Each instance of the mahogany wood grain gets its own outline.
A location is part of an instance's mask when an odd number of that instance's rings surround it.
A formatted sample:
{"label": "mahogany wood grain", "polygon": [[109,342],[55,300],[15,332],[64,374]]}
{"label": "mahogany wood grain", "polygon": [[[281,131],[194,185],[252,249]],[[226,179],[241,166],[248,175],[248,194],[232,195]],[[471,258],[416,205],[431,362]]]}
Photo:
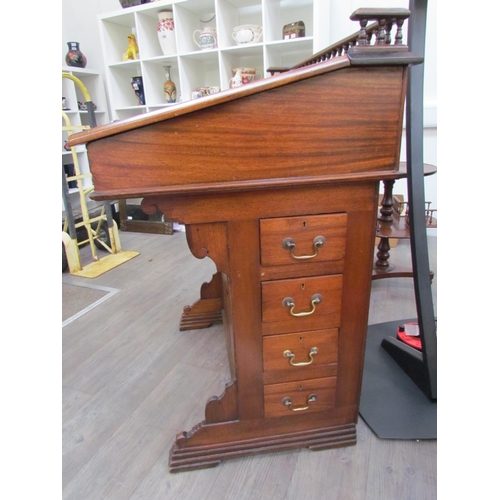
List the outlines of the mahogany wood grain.
{"label": "mahogany wood grain", "polygon": [[[321,276],[271,281],[262,283],[262,318],[264,335],[278,333],[320,329],[328,327],[337,327],[340,323],[340,314],[342,299],[342,289],[343,275],[334,275],[332,276]],[[288,297],[292,298],[295,305],[293,313],[309,312],[313,310],[311,302],[312,297],[319,293],[322,297],[321,302],[315,306],[314,312],[308,316],[294,317],[290,308],[283,305],[283,300]]]}
{"label": "mahogany wood grain", "polygon": [[[256,438],[242,438],[234,439],[235,433],[241,436],[242,432],[237,422],[220,425],[221,441],[214,443],[209,443],[205,445],[192,445],[189,449],[182,446],[189,439],[188,435],[178,435],[176,442],[170,451],[169,460],[169,469],[172,473],[216,466],[223,460],[274,451],[292,450],[298,448],[307,447],[313,450],[321,450],[352,445],[356,444],[356,426],[351,423],[339,423],[328,426],[304,430],[304,425],[299,425],[296,430],[286,434],[277,431],[276,426],[272,424],[272,420],[283,420],[281,419],[267,419],[263,421],[258,421],[252,431]],[[317,418],[326,414],[325,412],[313,412],[308,415],[312,416],[312,420],[317,422],[326,418]],[[207,427],[195,428],[199,437]],[[259,425],[263,432],[258,432]]]}
{"label": "mahogany wood grain", "polygon": [[259,230],[258,220],[248,220],[244,221],[228,222],[230,257],[230,274],[227,283],[231,296],[232,310],[227,314],[231,314],[234,340],[235,359],[238,381],[238,394],[239,420],[251,419],[262,417],[263,413],[262,352],[262,342],[260,334],[261,315],[260,284],[258,269],[260,251],[258,234]]}
{"label": "mahogany wood grain", "polygon": [[[264,386],[265,410],[266,417],[286,416],[291,414],[299,418],[304,414],[330,410],[334,409],[335,399],[335,391],[337,379],[333,377],[329,378],[306,380],[268,385]],[[292,405],[290,408],[284,404],[283,398],[290,398]],[[308,401],[308,397],[315,395],[314,401]]]}
{"label": "mahogany wood grain", "polygon": [[92,128],[82,133],[72,134],[67,141],[69,146],[91,142],[115,135],[134,130],[141,127],[159,122],[214,106],[219,106],[223,103],[279,88],[296,82],[302,79],[317,76],[331,71],[348,67],[350,63],[348,56],[330,61],[324,65],[311,67],[293,71],[275,78],[262,79],[235,89],[229,89],[206,97],[206,98],[182,102],[173,107],[169,107],[97,127]]}
{"label": "mahogany wood grain", "polygon": [[[287,373],[291,381],[294,377],[305,378],[313,378],[310,374],[313,368],[315,368],[319,365],[323,365],[336,363],[338,358],[338,329],[333,329],[329,330],[320,330],[268,336],[263,339],[263,355],[264,371],[282,371]],[[291,364],[289,358],[285,357],[283,353],[286,349],[292,351],[295,356],[294,363],[307,362],[310,360],[309,356],[310,350],[315,347],[318,351],[313,357],[313,362],[306,366],[295,366]]]}
{"label": "mahogany wood grain", "polygon": [[208,256],[216,264],[218,271],[224,272],[228,273],[229,264],[227,226],[226,222],[220,222],[211,224],[186,224],[186,235],[188,244],[191,251],[194,256],[201,259]]}
{"label": "mahogany wood grain", "polygon": [[190,306],[185,306],[182,314],[179,328],[181,331],[206,328],[214,324],[222,323],[223,296],[221,272],[217,272],[213,276],[211,281],[202,285],[200,291],[200,299]]}
{"label": "mahogany wood grain", "polygon": [[233,421],[238,419],[238,408],[237,397],[238,393],[236,380],[226,385],[225,391],[221,397],[212,396],[207,402],[205,410],[205,422],[208,424],[213,423],[217,423],[225,421]]}
{"label": "mahogany wood grain", "polygon": [[187,224],[197,224],[213,222],[214,217],[220,221],[235,220],[242,220],[250,218],[288,217],[293,216],[316,215],[327,213],[347,213],[347,211],[361,211],[373,208],[373,203],[378,204],[378,194],[373,198],[373,185],[378,187],[379,181],[363,181],[359,180],[318,186],[298,187],[291,187],[283,186],[279,189],[236,192],[202,194],[194,196],[177,195],[159,196],[147,196],[142,203],[143,210],[154,210],[158,207],[176,221]]}
{"label": "mahogany wood grain", "polygon": [[182,331],[207,328],[215,324],[221,323],[223,322],[222,315],[223,304],[221,298],[215,299],[200,299],[197,302],[190,306],[185,306],[180,320],[179,329]]}
{"label": "mahogany wood grain", "polygon": [[[297,260],[297,258],[318,254],[314,257],[308,258],[308,262],[319,262],[331,260],[343,260],[345,252],[346,226],[346,214],[329,214],[325,215],[263,219],[260,223],[261,253],[261,262],[262,266],[297,264],[306,260]],[[293,236],[294,253],[283,247],[283,241]],[[316,249],[313,244],[316,237],[322,237],[326,240],[322,246]]]}
{"label": "mahogany wood grain", "polygon": [[[348,231],[349,237],[347,242],[342,295],[342,305],[339,342],[339,352],[338,379],[346,383],[337,385],[337,405],[349,407],[356,404],[359,399],[361,387],[361,379],[364,357],[369,308],[368,308],[371,286],[371,273],[376,224],[376,211],[369,210],[349,213],[348,220]],[[378,186],[374,186],[373,195],[374,205],[378,197]]]}
{"label": "mahogany wood grain", "polygon": [[342,274],[344,267],[344,259],[333,260],[322,262],[303,261],[285,266],[261,266],[260,273],[262,281],[285,279],[291,276],[303,276],[301,277],[315,276],[321,274]]}
{"label": "mahogany wood grain", "polygon": [[[287,370],[265,371],[263,373],[263,383],[266,385],[291,381],[293,380],[314,379],[329,377],[336,377],[338,364],[333,363],[332,364],[312,365],[308,367],[295,367],[296,371]],[[264,341],[269,337],[264,337]]]}
{"label": "mahogany wood grain", "polygon": [[[271,90],[228,101],[215,106],[197,110],[193,107],[191,113],[178,116],[172,115],[162,121],[137,127],[124,134],[114,134],[88,144],[96,190],[95,198],[106,196],[120,197],[157,192],[170,192],[190,186],[203,192],[208,184],[220,184],[251,181],[265,185],[266,180],[311,177],[332,178],[336,175],[396,170],[395,151],[399,151],[402,114],[404,71],[401,67],[374,68],[364,67],[329,72]],[[307,122],[289,120],[289,116],[307,116]]]}
{"label": "mahogany wood grain", "polygon": [[[336,408],[327,411],[314,413],[302,412],[299,418],[289,410],[286,416],[275,418],[261,418],[249,420],[223,422],[215,426],[207,425],[202,422],[189,431],[179,433],[172,449],[175,451],[184,448],[186,452],[203,449],[208,451],[213,448],[222,451],[231,447],[236,447],[241,451],[255,443],[267,442],[267,451],[272,451],[279,443],[281,435],[284,443],[295,434],[305,432],[310,435],[324,431],[330,433],[338,431],[342,433],[342,428],[347,424],[352,423],[353,414],[351,408]],[[217,432],[217,440],[214,440],[214,432]]]}

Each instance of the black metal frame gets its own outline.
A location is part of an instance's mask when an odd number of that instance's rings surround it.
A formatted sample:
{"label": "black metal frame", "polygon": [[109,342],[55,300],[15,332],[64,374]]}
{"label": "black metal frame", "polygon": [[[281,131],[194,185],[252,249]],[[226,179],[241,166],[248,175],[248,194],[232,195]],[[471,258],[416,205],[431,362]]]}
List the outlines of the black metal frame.
{"label": "black metal frame", "polygon": [[[410,66],[406,106],[406,136],[408,177],[407,175],[410,218],[410,235],[415,294],[419,328],[422,345],[422,352],[412,349],[393,337],[389,337],[382,342],[383,347],[431,401],[437,399],[437,347],[436,326],[431,289],[425,213],[425,202],[423,148],[423,110],[424,64]],[[426,28],[427,0],[410,0],[411,17],[408,29],[409,49],[414,54],[424,56]]]}

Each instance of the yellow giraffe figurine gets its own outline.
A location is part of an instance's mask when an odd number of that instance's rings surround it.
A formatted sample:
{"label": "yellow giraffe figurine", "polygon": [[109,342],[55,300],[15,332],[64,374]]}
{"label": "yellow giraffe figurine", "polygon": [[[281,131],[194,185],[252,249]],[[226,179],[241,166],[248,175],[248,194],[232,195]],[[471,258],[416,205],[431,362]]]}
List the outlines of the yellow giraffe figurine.
{"label": "yellow giraffe figurine", "polygon": [[138,59],[139,57],[139,49],[134,35],[129,33],[128,38],[128,44],[127,51],[123,54],[123,58],[122,58],[124,61],[129,60]]}

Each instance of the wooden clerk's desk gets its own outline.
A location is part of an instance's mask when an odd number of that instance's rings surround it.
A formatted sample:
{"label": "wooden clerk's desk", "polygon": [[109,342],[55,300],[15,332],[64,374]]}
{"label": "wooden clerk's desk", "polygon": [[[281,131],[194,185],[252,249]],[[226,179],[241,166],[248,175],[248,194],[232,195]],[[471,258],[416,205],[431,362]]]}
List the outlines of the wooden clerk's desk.
{"label": "wooden clerk's desk", "polygon": [[95,199],[143,198],[144,212],[162,211],[166,217],[185,224],[188,243],[195,258],[209,257],[216,263],[221,303],[232,378],[221,396],[208,399],[205,420],[190,431],[179,433],[171,450],[170,471],[177,471],[217,465],[223,459],[262,452],[304,447],[316,450],[355,444],[369,301],[380,180],[397,178],[408,63],[418,62],[404,47],[384,44],[373,47],[356,46],[348,53],[208,97],[73,135],[69,145],[87,143],[95,188]]}

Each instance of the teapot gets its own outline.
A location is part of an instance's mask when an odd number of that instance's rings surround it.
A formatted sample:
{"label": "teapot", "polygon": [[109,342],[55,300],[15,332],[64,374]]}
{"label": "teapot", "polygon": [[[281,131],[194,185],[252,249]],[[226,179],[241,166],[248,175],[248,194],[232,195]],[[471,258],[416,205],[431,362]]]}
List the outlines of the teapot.
{"label": "teapot", "polygon": [[193,38],[197,46],[202,50],[212,49],[217,48],[217,39],[216,28],[210,27],[205,27],[201,30],[195,30],[193,34]]}

